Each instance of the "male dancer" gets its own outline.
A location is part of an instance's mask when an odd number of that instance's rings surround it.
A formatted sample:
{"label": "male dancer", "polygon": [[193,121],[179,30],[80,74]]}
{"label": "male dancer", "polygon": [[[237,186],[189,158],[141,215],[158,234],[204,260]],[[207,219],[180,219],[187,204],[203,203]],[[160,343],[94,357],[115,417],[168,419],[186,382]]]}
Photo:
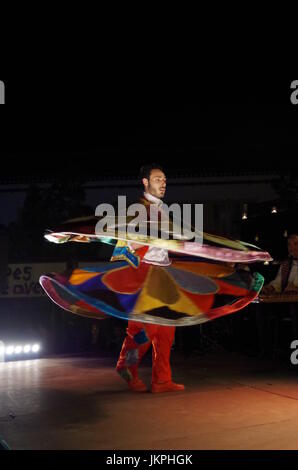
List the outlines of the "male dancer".
{"label": "male dancer", "polygon": [[[170,363],[170,355],[175,333],[175,327],[144,323],[133,321],[128,321],[127,335],[123,343],[122,347],[116,368],[117,372],[127,381],[129,389],[136,392],[143,392],[148,390],[143,381],[138,376],[138,366],[143,356],[152,344],[152,377],[151,392],[155,393],[175,391],[181,391],[185,389],[184,385],[173,382],[172,377]],[[147,208],[154,205],[155,210],[159,212],[163,203],[162,202],[166,189],[166,177],[160,165],[156,164],[141,167],[140,175],[144,188],[144,196],[140,202],[144,204]],[[161,266],[167,266],[171,264],[167,250],[155,247],[147,247],[145,254],[140,261],[143,263],[148,263]],[[126,248],[130,251],[141,247],[140,245],[129,242]],[[123,249],[121,256],[122,258],[118,258],[115,250],[111,260],[123,259]]]}

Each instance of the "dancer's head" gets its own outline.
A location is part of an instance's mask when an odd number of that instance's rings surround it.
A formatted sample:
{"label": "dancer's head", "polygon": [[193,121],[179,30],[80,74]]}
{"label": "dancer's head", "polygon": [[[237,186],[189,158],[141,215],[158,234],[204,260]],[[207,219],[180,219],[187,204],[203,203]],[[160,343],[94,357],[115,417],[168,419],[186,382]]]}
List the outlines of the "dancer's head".
{"label": "dancer's head", "polygon": [[152,164],[144,165],[140,170],[140,177],[144,186],[145,192],[149,193],[154,196],[160,199],[163,199],[166,189],[166,177],[162,168],[159,164]]}

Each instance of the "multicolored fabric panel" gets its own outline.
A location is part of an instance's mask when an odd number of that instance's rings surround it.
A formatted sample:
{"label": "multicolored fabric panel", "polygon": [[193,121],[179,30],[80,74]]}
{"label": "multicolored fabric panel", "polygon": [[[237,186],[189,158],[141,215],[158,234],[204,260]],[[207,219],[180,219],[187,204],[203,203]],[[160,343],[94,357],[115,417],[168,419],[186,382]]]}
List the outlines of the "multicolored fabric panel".
{"label": "multicolored fabric panel", "polygon": [[[173,253],[177,253],[224,262],[239,263],[252,263],[260,261],[272,261],[270,254],[253,245],[244,242],[203,232],[203,243],[181,240],[156,238],[135,233],[120,231],[120,227],[114,224],[115,231],[111,232],[107,231],[104,238],[96,234],[96,227],[99,217],[92,216],[87,218],[74,219],[66,222],[53,231],[46,231],[45,238],[49,241],[56,243],[77,242],[89,243],[90,242],[99,242],[110,243],[113,239],[116,245],[117,240],[121,240],[125,242],[131,241],[139,243],[143,245],[159,247],[167,250]],[[125,259],[130,262],[136,266],[137,261],[132,256],[131,260]],[[131,220],[127,217],[126,227]],[[174,237],[174,232],[170,232],[170,236]],[[123,231],[123,222],[121,227]]]}
{"label": "multicolored fabric panel", "polygon": [[72,271],[59,274],[52,273],[41,276],[40,283],[49,297],[62,308],[79,315],[96,318],[105,318],[105,316],[113,316],[126,320],[131,320],[164,325],[183,326],[202,323],[237,311],[243,308],[256,298],[263,285],[264,278],[258,273],[253,274],[245,269],[233,268],[223,264],[198,261],[173,260],[170,266],[164,267],[141,263],[137,270],[126,261],[121,261],[110,263],[100,263],[94,268],[76,269]]}

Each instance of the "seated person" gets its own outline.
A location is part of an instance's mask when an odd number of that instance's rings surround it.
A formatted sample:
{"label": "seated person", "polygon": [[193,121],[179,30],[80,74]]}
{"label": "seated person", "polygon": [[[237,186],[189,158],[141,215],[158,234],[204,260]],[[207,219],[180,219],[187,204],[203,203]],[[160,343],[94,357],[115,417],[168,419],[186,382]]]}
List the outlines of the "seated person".
{"label": "seated person", "polygon": [[270,294],[278,294],[282,293],[289,294],[298,294],[298,230],[290,234],[288,238],[288,258],[284,260],[281,264],[278,272],[276,278],[269,283],[262,289],[261,294],[269,295]]}

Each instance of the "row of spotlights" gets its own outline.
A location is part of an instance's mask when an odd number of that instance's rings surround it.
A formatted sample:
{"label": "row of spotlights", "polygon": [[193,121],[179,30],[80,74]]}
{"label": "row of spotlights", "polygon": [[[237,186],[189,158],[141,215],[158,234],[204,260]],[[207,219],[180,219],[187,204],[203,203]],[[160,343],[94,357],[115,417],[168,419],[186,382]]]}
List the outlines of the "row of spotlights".
{"label": "row of spotlights", "polygon": [[5,354],[7,355],[11,355],[15,354],[17,355],[23,353],[28,354],[32,352],[32,353],[36,353],[39,352],[40,348],[40,344],[36,344],[30,345],[31,344],[27,344],[23,346],[22,345],[18,345],[14,346],[15,345],[10,345],[5,348]]}

